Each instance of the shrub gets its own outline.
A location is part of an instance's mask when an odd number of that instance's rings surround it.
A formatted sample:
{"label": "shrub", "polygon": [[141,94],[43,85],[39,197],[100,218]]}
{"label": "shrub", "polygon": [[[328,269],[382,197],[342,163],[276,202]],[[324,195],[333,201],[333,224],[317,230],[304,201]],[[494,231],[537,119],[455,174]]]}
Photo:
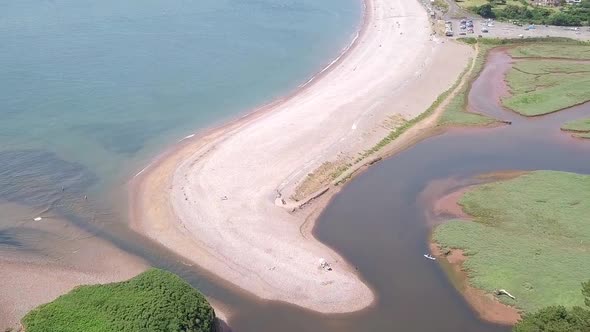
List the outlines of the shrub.
{"label": "shrub", "polygon": [[102,285],[82,286],[48,304],[43,305],[27,314],[22,321],[27,332],[100,332],[115,331],[119,332],[144,331],[155,331],[209,332],[213,330],[215,313],[202,294],[174,274],[156,269],[151,269],[125,282]]}
{"label": "shrub", "polygon": [[[575,307],[568,309],[563,306],[549,306],[531,314],[525,314],[519,322],[513,328],[513,332],[585,332],[590,331],[590,310],[579,307]],[[586,306],[590,307],[590,281],[582,283],[582,293],[585,298],[585,302]]]}
{"label": "shrub", "polygon": [[492,9],[493,8],[491,4],[486,4],[477,8],[477,14],[483,17],[484,18],[495,18],[496,16]]}

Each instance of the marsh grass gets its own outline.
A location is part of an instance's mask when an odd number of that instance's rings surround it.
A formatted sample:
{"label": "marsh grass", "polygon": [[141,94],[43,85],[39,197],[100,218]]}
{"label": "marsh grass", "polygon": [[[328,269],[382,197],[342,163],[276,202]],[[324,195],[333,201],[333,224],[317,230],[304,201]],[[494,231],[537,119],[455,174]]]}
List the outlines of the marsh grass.
{"label": "marsh grass", "polygon": [[502,297],[501,300],[529,312],[550,305],[562,305],[569,307],[583,304],[583,298],[579,290],[581,282],[586,281],[590,275],[590,176],[554,171],[536,171],[511,180],[482,185],[464,195],[460,202],[466,212],[473,216],[473,221],[453,220],[439,226],[434,231],[433,240],[445,247],[463,249],[468,258],[464,265],[472,285],[490,292],[497,289],[506,289],[516,297],[516,301]]}
{"label": "marsh grass", "polygon": [[586,118],[584,119],[580,119],[568,122],[562,125],[561,129],[565,131],[569,131],[574,132],[573,136],[581,138],[590,139],[590,118]]}
{"label": "marsh grass", "polygon": [[578,63],[562,61],[529,60],[527,59],[515,63],[506,75],[506,80],[511,92],[511,96],[503,98],[502,102],[504,106],[526,116],[533,116],[546,114],[570,107],[590,100],[590,63]]}
{"label": "marsh grass", "polygon": [[561,128],[561,129],[569,131],[586,132],[590,132],[590,118],[586,118],[584,119],[580,119],[571,121],[564,124]]}
{"label": "marsh grass", "polygon": [[586,43],[575,43],[567,44],[561,43],[557,44],[547,43],[541,43],[537,44],[529,44],[516,47],[509,50],[509,54],[515,58],[527,57],[540,58],[556,58],[577,59],[590,60],[590,45]]}

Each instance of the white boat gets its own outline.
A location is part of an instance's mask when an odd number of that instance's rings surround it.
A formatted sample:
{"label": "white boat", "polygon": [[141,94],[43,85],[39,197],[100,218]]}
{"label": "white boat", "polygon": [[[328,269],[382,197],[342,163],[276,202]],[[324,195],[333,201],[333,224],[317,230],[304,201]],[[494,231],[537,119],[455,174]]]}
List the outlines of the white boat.
{"label": "white boat", "polygon": [[437,259],[429,254],[424,254],[423,256],[428,259],[432,260],[436,260]]}

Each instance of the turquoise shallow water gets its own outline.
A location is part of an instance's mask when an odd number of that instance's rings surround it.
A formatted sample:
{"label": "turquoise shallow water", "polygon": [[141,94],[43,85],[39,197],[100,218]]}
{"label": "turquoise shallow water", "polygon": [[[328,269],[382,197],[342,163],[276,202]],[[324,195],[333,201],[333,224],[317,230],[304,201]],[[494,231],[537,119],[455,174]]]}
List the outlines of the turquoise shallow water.
{"label": "turquoise shallow water", "polygon": [[43,204],[55,197],[63,185],[72,191],[108,192],[121,183],[167,145],[199,128],[228,119],[293,90],[330,62],[351,40],[361,19],[361,0],[187,0],[155,1],[20,0],[0,2],[0,198],[30,204]]}

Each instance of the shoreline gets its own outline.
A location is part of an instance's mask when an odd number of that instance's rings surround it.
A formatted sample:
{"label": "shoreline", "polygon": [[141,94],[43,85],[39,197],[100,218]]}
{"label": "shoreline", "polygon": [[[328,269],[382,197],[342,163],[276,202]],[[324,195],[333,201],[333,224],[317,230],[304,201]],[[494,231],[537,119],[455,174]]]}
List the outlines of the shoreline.
{"label": "shoreline", "polygon": [[[190,148],[192,144],[198,144],[205,145],[224,135],[230,135],[235,131],[248,124],[255,121],[273,111],[275,107],[285,103],[311,87],[324,76],[329,74],[330,70],[346,59],[349,54],[358,46],[359,41],[366,32],[369,21],[369,17],[373,0],[361,0],[362,4],[361,22],[349,45],[345,47],[335,59],[330,61],[328,65],[315,74],[311,78],[283,97],[279,97],[251,111],[247,111],[233,119],[219,125],[205,128],[183,138],[159,155],[145,167],[135,174],[128,184],[129,190],[129,219],[131,228],[142,234],[147,235],[139,230],[138,216],[140,215],[141,203],[137,200],[143,187],[144,181],[158,169],[171,160],[175,160],[186,153],[186,149]],[[222,308],[222,320],[227,321],[231,316],[231,311],[216,300],[216,308]],[[249,291],[224,280],[228,287],[236,288],[240,291]],[[322,206],[314,213],[312,219],[316,219],[324,208]],[[186,257],[193,263],[204,269],[199,263]],[[367,307],[375,301],[371,296],[371,302],[364,306]],[[174,220],[177,216],[170,215]],[[301,234],[305,237],[303,230]],[[327,200],[324,206],[328,204]]]}
{"label": "shoreline", "polygon": [[[0,316],[1,328],[18,328],[20,321],[28,312],[41,305],[49,302],[81,285],[102,284],[127,280],[146,270],[149,265],[146,261],[126,252],[106,240],[94,236],[85,230],[74,225],[61,215],[43,214],[43,222],[34,221],[32,217],[40,215],[39,210],[15,203],[2,203],[0,208],[7,213],[3,216],[8,226],[17,224],[46,236],[28,239],[38,245],[49,250],[43,253],[33,250],[29,251],[4,247],[0,252],[0,267],[3,271],[0,275]],[[21,216],[30,216],[29,221],[24,221]]]}
{"label": "shoreline", "polygon": [[492,323],[503,325],[512,326],[520,320],[521,316],[520,312],[515,308],[502,303],[491,294],[470,285],[467,274],[463,269],[463,264],[467,259],[462,250],[458,249],[454,249],[447,253],[443,253],[439,245],[435,241],[431,240],[429,247],[432,255],[436,257],[442,261],[442,266],[452,283],[456,285],[457,290],[480,319]]}
{"label": "shoreline", "polygon": [[[276,98],[267,103],[248,111],[243,112],[205,127],[180,139],[169,147],[154,156],[149,163],[135,174],[128,183],[128,187],[131,188],[130,192],[133,192],[141,181],[141,177],[143,173],[153,168],[157,168],[160,162],[168,156],[177,152],[182,148],[184,144],[203,139],[217,132],[228,131],[241,123],[245,124],[249,121],[254,121],[259,117],[270,111],[275,107],[289,100],[306,89],[311,87],[315,81],[328,74],[330,69],[345,59],[346,54],[355,48],[359,39],[365,31],[367,22],[366,14],[368,10],[367,5],[373,0],[360,0],[362,3],[361,21],[356,33],[353,36],[350,43],[342,49],[338,56],[319,71],[311,76],[306,82],[301,84],[291,92]],[[132,210],[130,213],[131,217],[136,216]],[[128,195],[132,200],[135,195]],[[129,205],[134,206],[133,201]],[[130,218],[131,222],[135,219]]]}
{"label": "shoreline", "polygon": [[[462,266],[468,258],[461,249],[447,249],[447,252],[443,252],[443,248],[431,236],[428,243],[431,254],[439,259],[441,266],[455,287],[469,305],[481,319],[493,323],[511,326],[517,323],[521,317],[521,312],[516,308],[502,303],[492,294],[471,285],[467,271]],[[459,202],[463,195],[478,186],[486,183],[510,179],[526,173],[521,171],[508,171],[485,174],[476,179],[484,181],[464,185],[440,196],[431,203],[431,210],[436,219],[440,220],[443,215],[445,220],[460,219],[466,222],[472,222],[472,216],[465,212]],[[432,222],[432,230],[439,224],[446,221]]]}
{"label": "shoreline", "polygon": [[[247,225],[247,229],[256,228],[256,233],[247,234],[245,243],[240,243],[245,231],[232,226],[231,217],[225,219],[227,224],[211,226],[211,222],[225,217],[214,210],[198,222],[177,216],[188,211],[213,210],[216,205],[234,201],[233,195],[223,201],[216,197],[197,209],[182,207],[183,201],[196,203],[222,186],[209,187],[194,197],[192,191],[185,191],[183,187],[195,187],[187,178],[207,172],[194,170],[195,165],[211,161],[212,155],[225,146],[234,147],[227,142],[249,130],[247,138],[266,130],[266,124],[275,125],[274,117],[283,116],[294,121],[303,117],[288,113],[287,107],[294,100],[315,90],[334,92],[328,88],[320,89],[327,76],[343,75],[356,76],[343,69],[355,52],[367,51],[362,57],[374,55],[376,47],[361,49],[360,44],[379,41],[367,36],[371,23],[381,28],[389,23],[374,20],[375,4],[381,12],[394,9],[384,7],[394,4],[401,6],[402,2],[390,0],[365,0],[363,26],[349,48],[328,66],[300,88],[285,98],[281,98],[224,125],[188,136],[137,174],[130,182],[130,218],[132,228],[157,241],[235,286],[264,299],[284,301],[319,312],[334,313],[357,311],[374,303],[375,295],[343,257],[315,239],[312,233],[313,224],[334,193],[334,191],[320,197],[303,210],[287,211],[278,201],[301,180],[301,175],[319,162],[334,157],[329,153],[320,153],[315,160],[301,163],[300,159],[285,180],[284,173],[274,175],[281,181],[266,186],[258,200],[251,198],[252,192],[246,191],[248,199],[236,199],[238,206],[229,209],[242,214],[246,204],[262,205],[261,220],[276,219],[278,225],[257,221]],[[425,62],[418,72],[408,73],[399,80],[378,88],[387,88],[386,94],[374,96],[367,92],[370,98],[360,94],[372,103],[389,95],[392,87],[398,93],[405,93],[404,84],[421,86],[426,78],[434,82],[429,75],[428,62],[447,60],[441,46],[428,39],[426,24],[417,34],[415,42],[423,41],[420,55]],[[471,51],[468,47],[447,42],[445,47],[462,55],[449,69],[453,82],[461,71]],[[349,127],[352,122],[353,131],[361,126],[363,111],[343,124],[337,123],[329,128]],[[317,258],[326,258],[335,271],[325,272],[317,267]],[[246,249],[254,261],[237,264],[235,256]],[[382,131],[377,131],[363,144],[367,145],[382,136]],[[383,118],[392,113],[381,109],[371,115]],[[416,116],[426,109],[412,104],[414,112],[408,115]],[[436,97],[447,82],[436,82],[438,91],[429,93]],[[195,234],[203,234],[218,226],[207,238],[195,239]],[[356,151],[363,148],[358,141],[366,135],[354,136]],[[419,3],[413,3],[406,6],[418,6],[427,23],[426,13]],[[311,103],[327,96],[319,94],[305,101]],[[262,129],[253,132],[251,127],[265,120]],[[379,127],[381,122],[364,124],[364,129]],[[285,245],[283,252],[274,255],[268,252]],[[234,162],[241,162],[249,156],[237,157],[233,155]],[[273,262],[274,266],[257,265],[260,261]],[[259,245],[274,241],[270,248],[264,249]],[[224,253],[226,243],[232,243],[234,247]],[[251,187],[246,183],[234,189],[241,190]],[[324,149],[336,146],[332,138]],[[349,138],[346,132],[336,143]],[[447,76],[448,71],[440,69],[440,75]],[[281,275],[271,273],[277,268],[281,270]],[[239,261],[251,259],[242,255]],[[371,80],[384,79],[373,75]],[[288,144],[274,146],[284,149]],[[309,125],[304,118],[301,125]],[[227,239],[227,232],[235,232]],[[239,179],[244,176],[231,173]],[[329,120],[319,119],[320,124]],[[272,161],[279,162],[277,155]],[[254,244],[259,237],[265,238]],[[226,160],[218,166],[227,165]],[[226,177],[226,172],[219,179]],[[290,260],[286,265],[283,260]]]}

